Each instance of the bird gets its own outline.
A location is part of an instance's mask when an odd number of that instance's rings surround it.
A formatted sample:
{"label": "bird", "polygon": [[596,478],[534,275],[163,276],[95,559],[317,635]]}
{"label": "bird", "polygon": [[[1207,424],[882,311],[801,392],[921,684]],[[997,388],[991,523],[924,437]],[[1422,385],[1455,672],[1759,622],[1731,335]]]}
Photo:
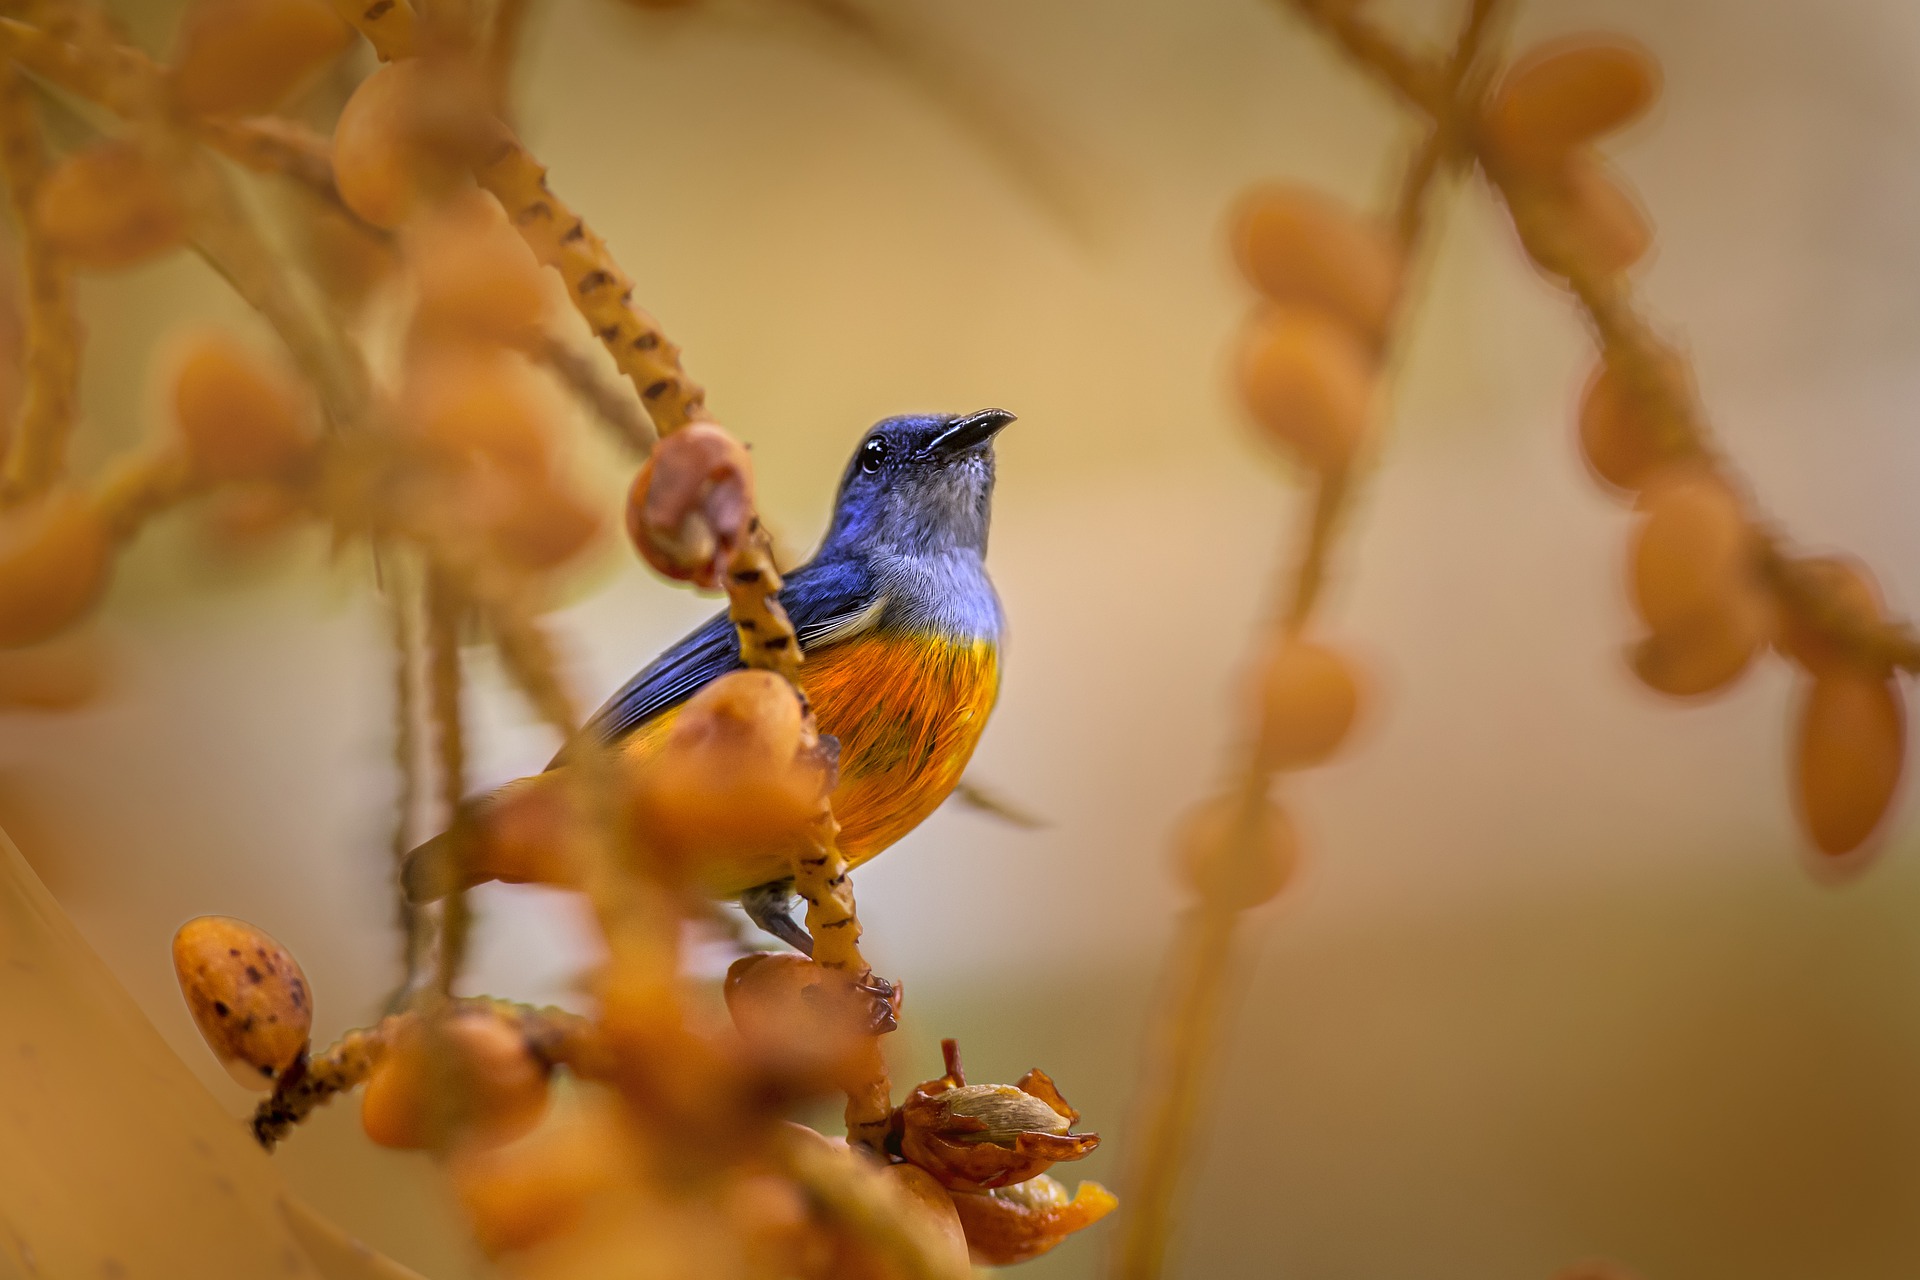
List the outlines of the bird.
{"label": "bird", "polygon": [[[780,596],[803,650],[797,683],[814,710],[820,734],[838,741],[838,779],[831,797],[843,857],[856,868],[900,840],[943,803],[960,780],[997,702],[1005,615],[985,564],[996,468],[994,442],[1016,415],[992,408],[961,415],[909,415],[886,418],[865,431],[842,475],[827,532],[813,558],[787,575]],[[722,611],[656,657],[608,699],[580,730],[581,736],[622,752],[646,752],[664,737],[679,709],[710,681],[744,666],[734,625]],[[719,899],[736,899],[754,925],[809,955],[812,939],[793,915],[792,880],[780,858],[762,856],[723,869],[706,887]],[[407,893],[416,901],[442,896],[456,884],[447,834],[414,849],[402,871]],[[510,811],[503,797],[536,794],[538,777],[509,785],[470,808],[477,825]],[[569,743],[548,768],[563,766],[578,744]]]}

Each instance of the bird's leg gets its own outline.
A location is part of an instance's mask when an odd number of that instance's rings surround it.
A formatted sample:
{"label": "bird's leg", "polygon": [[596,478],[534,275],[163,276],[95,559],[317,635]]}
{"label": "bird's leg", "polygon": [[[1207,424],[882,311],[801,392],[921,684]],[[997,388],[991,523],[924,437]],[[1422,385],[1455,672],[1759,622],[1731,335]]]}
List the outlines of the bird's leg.
{"label": "bird's leg", "polygon": [[794,898],[791,878],[754,887],[741,895],[739,901],[747,916],[758,928],[789,944],[804,955],[811,957],[813,953],[813,938],[793,917]]}
{"label": "bird's leg", "polygon": [[[813,952],[813,938],[793,916],[793,882],[789,879],[758,886],[743,893],[739,900],[748,917],[757,927],[787,943],[811,959]],[[854,988],[869,1004],[866,1031],[872,1035],[882,1035],[897,1029],[901,997],[901,985],[869,972],[857,982]]]}

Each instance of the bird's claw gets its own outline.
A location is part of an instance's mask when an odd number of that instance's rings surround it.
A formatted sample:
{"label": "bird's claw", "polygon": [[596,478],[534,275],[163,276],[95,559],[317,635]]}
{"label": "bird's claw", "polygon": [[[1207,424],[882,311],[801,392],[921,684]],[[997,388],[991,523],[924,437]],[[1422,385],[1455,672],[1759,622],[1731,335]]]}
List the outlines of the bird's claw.
{"label": "bird's claw", "polygon": [[866,1033],[876,1036],[892,1033],[899,1027],[899,1014],[903,996],[903,984],[889,980],[869,972],[854,984],[856,994],[865,997],[869,1003]]}

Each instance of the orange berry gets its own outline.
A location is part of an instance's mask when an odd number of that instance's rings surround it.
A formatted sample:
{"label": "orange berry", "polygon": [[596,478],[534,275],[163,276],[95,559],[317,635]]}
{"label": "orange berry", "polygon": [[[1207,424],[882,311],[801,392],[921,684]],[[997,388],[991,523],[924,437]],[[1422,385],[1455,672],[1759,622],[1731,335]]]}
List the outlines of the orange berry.
{"label": "orange berry", "polygon": [[70,490],[61,490],[0,512],[0,647],[24,646],[49,638],[88,613],[104,591],[112,568],[110,532],[98,509],[85,496]]}
{"label": "orange berry", "polygon": [[616,1107],[607,1105],[555,1115],[523,1137],[501,1146],[463,1146],[454,1152],[449,1163],[454,1189],[483,1249],[490,1255],[523,1249],[566,1232],[579,1221],[591,1196],[617,1183],[621,1165],[620,1134],[623,1121]]}
{"label": "orange berry", "polygon": [[170,180],[134,144],[118,139],[95,144],[64,159],[50,172],[34,198],[34,222],[49,245],[79,267],[108,271],[135,265],[173,249],[185,241],[188,220]]}
{"label": "orange berry", "polygon": [[1259,677],[1260,718],[1259,751],[1268,769],[1297,769],[1321,763],[1331,757],[1348,735],[1359,705],[1360,682],[1352,665],[1337,650],[1312,642],[1282,636],[1267,655]]}
{"label": "orange berry", "polygon": [[1542,268],[1562,278],[1584,273],[1605,275],[1625,270],[1641,260],[1653,244],[1653,231],[1637,198],[1598,159],[1587,153],[1574,153],[1551,175],[1508,186],[1509,198],[1530,211],[1518,220],[1525,249]]}
{"label": "orange berry", "polygon": [[314,204],[309,216],[298,220],[296,229],[316,283],[343,312],[352,315],[365,305],[372,294],[396,269],[400,260],[389,239],[335,204]]}
{"label": "orange berry", "polygon": [[459,77],[416,58],[403,58],[377,69],[360,84],[341,111],[334,133],[335,180],[342,199],[356,214],[373,225],[390,229],[399,227],[416,210],[459,187],[464,177],[463,155],[472,144],[471,133],[485,126],[476,90]]}
{"label": "orange berry", "polygon": [[1484,122],[1489,140],[1504,159],[1530,167],[1551,167],[1575,148],[1622,127],[1642,115],[1659,95],[1662,80],[1659,64],[1644,46],[1615,35],[1585,35],[1540,44],[1517,58],[1496,91]]}
{"label": "orange berry", "polygon": [[1272,308],[1259,315],[1243,348],[1239,369],[1240,394],[1258,423],[1273,439],[1305,465],[1327,475],[1341,471],[1349,464],[1366,433],[1371,411],[1375,372],[1370,352],[1351,327],[1318,312],[1300,308]]}
{"label": "orange berry", "polygon": [[629,491],[626,519],[630,539],[649,565],[670,579],[689,582],[708,590],[717,588],[726,557],[746,538],[753,515],[753,473],[747,448],[714,422],[695,422],[661,439],[644,462]]}
{"label": "orange berry", "polygon": [[1834,857],[1854,851],[1870,837],[1886,815],[1903,770],[1905,706],[1901,688],[1893,677],[1840,667],[1817,674],[1807,690],[1801,711],[1796,750],[1796,796],[1801,823],[1817,848]]}
{"label": "orange berry", "polygon": [[174,62],[173,86],[176,99],[189,113],[204,115],[249,115],[270,111],[310,80],[352,42],[353,32],[324,0],[195,0],[182,18]]}
{"label": "orange berry", "polygon": [[453,200],[425,221],[410,239],[409,257],[420,291],[414,319],[416,333],[474,338],[515,345],[538,333],[547,313],[549,298],[543,270],[524,239],[511,228],[499,203],[491,195],[475,191]]}
{"label": "orange berry", "polygon": [[1667,414],[1693,401],[1686,361],[1669,351],[1644,369],[1604,359],[1597,363],[1583,393],[1579,413],[1579,439],[1583,457],[1598,482],[1629,492],[1640,490],[1660,467],[1673,460],[1679,433],[1668,429]]}
{"label": "orange berry", "polygon": [[731,1017],[743,1041],[768,1064],[791,1076],[817,1077],[827,1087],[866,1062],[866,1020],[871,1011],[871,1002],[854,994],[840,975],[831,973],[804,956],[791,953],[756,953],[737,960],[729,969],[722,991]]}
{"label": "orange berry", "polygon": [[517,481],[547,474],[561,408],[551,384],[527,360],[510,351],[434,346],[417,355],[410,366],[399,412],[407,428],[429,445],[456,457],[479,455],[507,469]]}
{"label": "orange berry", "polygon": [[1677,697],[1692,697],[1715,692],[1735,682],[1750,666],[1754,655],[1766,644],[1774,626],[1774,613],[1770,598],[1758,591],[1740,592],[1728,607],[1699,615],[1675,630],[1656,632],[1630,648],[1629,661],[1636,675],[1652,690]]}
{"label": "orange berry", "polygon": [[[1805,558],[1794,567],[1814,586],[1826,611],[1836,620],[1864,630],[1883,619],[1883,597],[1871,570],[1862,562],[1848,555]],[[1815,676],[1834,670],[1856,667],[1872,670],[1878,664],[1849,653],[1832,635],[1815,625],[1815,620],[1787,609],[1777,639],[1779,650]]]}
{"label": "orange berry", "polygon": [[97,699],[107,681],[108,661],[97,637],[88,632],[68,634],[27,648],[0,649],[0,708],[53,712],[73,709]]}
{"label": "orange berry", "polygon": [[1400,252],[1383,228],[1315,190],[1297,186],[1269,185],[1256,188],[1242,197],[1234,213],[1231,236],[1236,258],[1247,280],[1277,303],[1316,308],[1347,322],[1373,346],[1381,341],[1401,283]]}
{"label": "orange berry", "polygon": [[922,1238],[934,1245],[946,1264],[941,1270],[945,1274],[957,1276],[971,1275],[967,1241],[953,1197],[933,1175],[909,1162],[885,1166],[882,1173],[892,1183],[909,1216],[919,1227]]}
{"label": "orange berry", "polygon": [[[400,1024],[366,1083],[361,1112],[363,1129],[375,1144],[402,1149],[425,1148],[432,1141],[436,1106],[446,1105],[448,1121],[486,1145],[507,1142],[535,1127],[545,1110],[548,1096],[548,1068],[532,1051],[519,1029],[502,1017],[480,1008],[457,1009],[438,1026],[439,1044],[435,1045],[433,1030],[417,1017]],[[446,1088],[439,1088],[435,1070],[442,1065],[448,1072]],[[434,1061],[436,1050],[446,1055],[440,1064]]]}
{"label": "orange berry", "polygon": [[604,527],[600,514],[570,489],[546,479],[533,478],[506,486],[501,502],[490,509],[485,528],[488,544],[495,554],[516,568],[533,574],[555,570],[573,559],[594,542]]}
{"label": "orange berry", "polygon": [[1283,809],[1264,800],[1250,809],[1241,797],[1226,794],[1205,803],[1188,813],[1175,840],[1178,862],[1184,882],[1204,899],[1238,911],[1253,908],[1273,899],[1290,880],[1298,860],[1298,840],[1292,822]]}
{"label": "orange berry", "polygon": [[1674,467],[1653,478],[1638,504],[1646,514],[1634,540],[1631,557],[1633,599],[1640,616],[1655,632],[1682,632],[1704,617],[1727,613],[1744,593],[1758,589],[1754,579],[1753,538],[1740,503],[1723,482],[1706,469]]}
{"label": "orange berry", "polygon": [[808,823],[817,815],[831,780],[829,767],[805,723],[797,691],[777,673],[745,669],[724,675],[706,685],[677,713],[658,747],[644,758],[630,761],[630,792],[637,828],[651,848],[693,870],[701,861],[785,849],[801,837]]}
{"label": "orange berry", "polygon": [[211,331],[194,335],[187,344],[174,385],[174,413],[193,468],[201,479],[213,482],[265,480],[284,476],[309,456],[315,437],[301,386],[245,344],[225,334]]}
{"label": "orange berry", "polygon": [[204,1040],[237,1081],[248,1088],[270,1089],[277,1078],[302,1055],[308,1045],[312,1018],[311,998],[304,974],[291,953],[264,932],[241,920],[205,915],[182,925],[173,938],[172,955],[178,983]]}

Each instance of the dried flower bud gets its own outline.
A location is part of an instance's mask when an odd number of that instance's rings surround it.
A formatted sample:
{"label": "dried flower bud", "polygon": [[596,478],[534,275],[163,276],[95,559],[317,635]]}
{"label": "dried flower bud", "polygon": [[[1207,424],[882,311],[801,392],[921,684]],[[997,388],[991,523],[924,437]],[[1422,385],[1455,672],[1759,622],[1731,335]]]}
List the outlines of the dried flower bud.
{"label": "dried flower bud", "polygon": [[408,258],[420,290],[413,323],[417,334],[519,345],[538,332],[548,312],[549,297],[544,272],[524,239],[512,229],[497,199],[477,190],[453,198],[409,234]]}
{"label": "dried flower bud", "polygon": [[1896,678],[1838,666],[1815,676],[1807,689],[1800,716],[1796,746],[1796,802],[1801,823],[1818,850],[1830,856],[1846,855],[1864,844],[1884,820],[1903,772],[1905,739],[1905,702]]}
{"label": "dried flower bud", "polygon": [[195,474],[211,482],[276,479],[288,474],[310,455],[315,439],[308,407],[299,385],[242,343],[218,331],[196,334],[188,341],[174,385],[175,418]]}
{"label": "dried flower bud", "polygon": [[1232,240],[1236,258],[1246,279],[1274,302],[1317,309],[1350,324],[1370,345],[1379,346],[1400,288],[1401,267],[1399,251],[1382,227],[1314,189],[1289,185],[1270,185],[1257,188],[1243,196],[1233,216]]}
{"label": "dried flower bud", "polygon": [[1527,252],[1540,267],[1557,276],[1605,275],[1623,271],[1639,262],[1653,245],[1653,232],[1644,209],[1630,189],[1597,157],[1583,152],[1571,155],[1552,173],[1508,185],[1509,198],[1527,212],[1516,220]]}
{"label": "dried flower bud", "polygon": [[1243,349],[1239,370],[1241,396],[1259,425],[1302,464],[1324,474],[1343,472],[1355,454],[1369,426],[1375,374],[1371,352],[1351,327],[1320,312],[1296,307],[1268,309],[1257,318]]}
{"label": "dried flower bud", "polygon": [[536,1056],[520,1029],[508,1019],[484,1008],[463,1006],[432,1027],[417,1015],[400,1019],[367,1082],[361,1112],[363,1129],[375,1144],[400,1149],[423,1149],[434,1142],[436,1121],[442,1120],[482,1145],[505,1143],[535,1127],[545,1110],[548,1096],[548,1065]]}
{"label": "dried flower bud", "polygon": [[1024,1262],[1046,1253],[1070,1235],[1106,1217],[1119,1201],[1099,1183],[1081,1182],[1070,1199],[1063,1185],[1044,1173],[1024,1182],[978,1194],[955,1193],[952,1197],[974,1263],[986,1266],[1006,1266]]}
{"label": "dried flower bud", "polygon": [[948,1074],[918,1086],[896,1113],[900,1152],[906,1160],[928,1171],[948,1190],[970,1192],[1011,1185],[1037,1176],[1058,1161],[1081,1159],[1098,1147],[1099,1135],[1068,1132],[1079,1116],[1044,1073],[1034,1069],[1014,1085],[967,1086],[954,1041],[943,1041]]}
{"label": "dried flower bud", "polygon": [[137,145],[118,139],[97,143],[64,159],[49,173],[35,197],[34,221],[49,245],[79,267],[108,271],[135,265],[177,247],[186,239],[187,219],[169,176],[158,169]]}
{"label": "dried flower bud", "polygon": [[175,935],[171,949],[179,986],[205,1042],[236,1080],[245,1087],[266,1090],[302,1055],[308,1044],[312,1018],[310,993],[303,973],[294,957],[272,938],[248,923],[227,917],[207,916],[188,921]]}
{"label": "dried flower bud", "polygon": [[623,1120],[616,1105],[592,1094],[582,1104],[551,1116],[524,1136],[502,1146],[464,1145],[453,1153],[448,1164],[454,1188],[482,1248],[491,1256],[529,1247],[567,1232],[579,1221],[591,1197],[615,1184],[621,1174]]}
{"label": "dried flower bud", "polygon": [[1270,648],[1258,676],[1259,720],[1259,754],[1269,769],[1297,769],[1319,764],[1331,758],[1348,736],[1360,703],[1360,681],[1352,663],[1336,650],[1318,643],[1282,635]]}
{"label": "dried flower bud", "polygon": [[0,647],[24,646],[45,640],[75,622],[92,608],[106,588],[112,565],[112,545],[108,527],[97,506],[81,493],[63,489],[0,512]]}
{"label": "dried flower bud", "polygon": [[1785,615],[1776,641],[1781,652],[1815,676],[1834,670],[1851,668],[1886,673],[1886,662],[1850,651],[1828,628],[1834,626],[1861,631],[1880,623],[1884,614],[1882,594],[1871,570],[1857,558],[1842,556],[1803,558],[1792,567],[1810,586],[1821,617],[1809,616],[1790,608]]}
{"label": "dried flower bud", "polygon": [[773,855],[783,858],[817,814],[834,781],[832,763],[806,721],[797,692],[783,677],[769,671],[747,670],[729,673],[705,685],[673,718],[656,748],[626,763],[634,821],[650,847],[698,879],[701,866],[714,865],[720,880],[734,880],[739,860]]}
{"label": "dried flower bud", "polygon": [[1298,863],[1298,836],[1285,810],[1263,799],[1250,807],[1240,796],[1225,795],[1199,805],[1186,817],[1175,843],[1182,879],[1200,898],[1232,910],[1247,910],[1271,900],[1288,884]]}
{"label": "dried flower bud", "polygon": [[1754,538],[1739,500],[1719,477],[1706,468],[1668,468],[1647,485],[1639,504],[1646,516],[1636,534],[1631,553],[1631,581],[1634,606],[1648,626],[1656,632],[1682,632],[1704,617],[1724,614],[1737,607],[1740,596],[1757,591]]}
{"label": "dried flower bud", "polygon": [[1531,168],[1551,168],[1576,148],[1628,124],[1646,112],[1658,96],[1661,85],[1660,65],[1642,45],[1615,35],[1583,35],[1539,45],[1517,57],[1496,91],[1484,123],[1488,138],[1503,159]]}
{"label": "dried flower bud", "polygon": [[333,133],[336,183],[342,199],[357,215],[377,227],[397,228],[418,210],[460,188],[467,180],[467,160],[474,156],[489,126],[484,87],[449,61],[406,57],[377,69],[360,84],[342,110]]}
{"label": "dried flower bud", "polygon": [[171,86],[176,100],[188,113],[203,115],[252,115],[271,110],[310,80],[352,42],[353,32],[324,0],[196,0],[181,18]]}
{"label": "dried flower bud", "polygon": [[697,422],[661,438],[635,478],[627,505],[627,530],[636,547],[649,564],[665,576],[711,590],[718,589],[727,559],[751,532],[754,498],[751,462],[745,447],[715,423]]}
{"label": "dried flower bud", "polygon": [[1583,393],[1579,413],[1579,437],[1582,455],[1595,477],[1605,485],[1635,493],[1686,447],[1682,425],[1666,421],[1669,414],[1693,401],[1690,372],[1685,360],[1675,352],[1664,352],[1644,367],[1604,358],[1597,363]]}

